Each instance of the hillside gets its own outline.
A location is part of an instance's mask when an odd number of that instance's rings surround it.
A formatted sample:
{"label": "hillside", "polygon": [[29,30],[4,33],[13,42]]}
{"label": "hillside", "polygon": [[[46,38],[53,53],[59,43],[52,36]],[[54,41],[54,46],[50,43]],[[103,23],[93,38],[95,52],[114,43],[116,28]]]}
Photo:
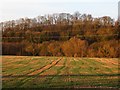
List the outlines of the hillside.
{"label": "hillside", "polygon": [[1,22],[2,34],[2,45],[3,55],[10,55],[37,56],[63,56],[82,57],[105,57],[118,58],[120,55],[120,50],[119,52],[120,44],[119,46],[120,36],[120,27],[118,23],[118,21],[116,21],[108,16],[105,16],[97,18],[92,17],[92,15],[88,14],[81,14],[78,12],[73,13],[75,14],[63,13],[41,16],[39,16],[35,18],[29,19],[31,18],[22,18],[18,20],[14,20],[6,22]]}

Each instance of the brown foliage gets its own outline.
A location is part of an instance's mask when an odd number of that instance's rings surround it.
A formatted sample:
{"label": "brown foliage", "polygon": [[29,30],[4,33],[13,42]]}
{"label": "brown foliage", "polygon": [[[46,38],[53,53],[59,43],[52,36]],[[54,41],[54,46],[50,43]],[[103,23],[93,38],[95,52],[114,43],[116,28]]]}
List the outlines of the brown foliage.
{"label": "brown foliage", "polygon": [[2,31],[2,35],[3,39],[2,46],[3,55],[32,55],[37,56],[35,55],[44,56],[62,56],[83,57],[120,57],[120,47],[119,43],[120,39],[120,26],[117,21],[115,21],[111,18],[109,16],[105,16],[97,18],[92,17],[92,15],[88,14],[83,14],[83,15],[78,12],[73,13],[75,14],[64,13],[56,14],[51,15],[39,16],[36,18],[31,19],[27,18],[22,18],[18,20],[14,20],[6,22],[1,22],[0,24]]}
{"label": "brown foliage", "polygon": [[72,38],[68,41],[64,42],[62,46],[63,53],[67,56],[76,56],[74,57],[78,56],[82,57],[87,55],[85,55],[86,51],[87,47],[86,49],[87,45],[87,42],[83,40],[79,40],[81,39],[74,37]]}

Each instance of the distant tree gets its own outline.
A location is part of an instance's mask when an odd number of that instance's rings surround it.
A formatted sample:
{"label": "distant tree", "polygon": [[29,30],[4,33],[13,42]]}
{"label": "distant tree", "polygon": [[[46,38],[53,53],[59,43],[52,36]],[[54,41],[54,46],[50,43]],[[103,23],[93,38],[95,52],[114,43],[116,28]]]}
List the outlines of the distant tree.
{"label": "distant tree", "polygon": [[87,47],[87,42],[83,40],[81,40],[75,37],[72,38],[68,41],[64,42],[62,46],[63,53],[67,56],[82,56],[80,57],[87,56],[85,54]]}
{"label": "distant tree", "polygon": [[48,49],[49,53],[50,53],[54,56],[62,56],[61,47],[60,48],[60,43],[55,41],[56,42],[51,43],[48,45]]}
{"label": "distant tree", "polygon": [[73,14],[73,16],[74,20],[78,20],[79,19],[81,14],[77,11]]}
{"label": "distant tree", "polygon": [[49,42],[43,42],[43,43],[39,45],[39,50],[40,48],[39,53],[39,55],[42,56],[50,56],[51,55],[48,50],[48,48]]}
{"label": "distant tree", "polygon": [[25,49],[25,51],[29,53],[29,54],[34,56],[38,55],[39,51],[39,45],[34,43],[26,42]]}

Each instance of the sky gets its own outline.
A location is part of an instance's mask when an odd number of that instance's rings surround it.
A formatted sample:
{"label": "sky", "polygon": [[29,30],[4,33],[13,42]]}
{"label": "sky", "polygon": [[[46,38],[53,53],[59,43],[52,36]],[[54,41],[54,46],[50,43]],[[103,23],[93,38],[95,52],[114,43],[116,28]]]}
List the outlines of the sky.
{"label": "sky", "polygon": [[78,11],[82,14],[86,13],[87,14],[92,14],[93,18],[94,17],[111,16],[109,17],[114,18],[116,20],[118,17],[118,4],[119,0],[0,0],[0,22],[5,21],[12,20],[16,20],[16,19],[28,17],[29,18],[34,18],[40,15],[50,14],[57,13],[69,13],[73,14],[74,12]]}

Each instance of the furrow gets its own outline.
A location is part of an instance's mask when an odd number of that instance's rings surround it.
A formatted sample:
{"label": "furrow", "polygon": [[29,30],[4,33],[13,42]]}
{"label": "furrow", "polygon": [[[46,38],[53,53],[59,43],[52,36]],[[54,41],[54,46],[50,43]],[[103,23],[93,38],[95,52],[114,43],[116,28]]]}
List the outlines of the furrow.
{"label": "furrow", "polygon": [[59,59],[57,60],[52,62],[51,64],[47,65],[40,69],[29,74],[27,75],[34,75],[42,72],[48,69],[49,69],[53,66],[57,64],[61,59]]}

